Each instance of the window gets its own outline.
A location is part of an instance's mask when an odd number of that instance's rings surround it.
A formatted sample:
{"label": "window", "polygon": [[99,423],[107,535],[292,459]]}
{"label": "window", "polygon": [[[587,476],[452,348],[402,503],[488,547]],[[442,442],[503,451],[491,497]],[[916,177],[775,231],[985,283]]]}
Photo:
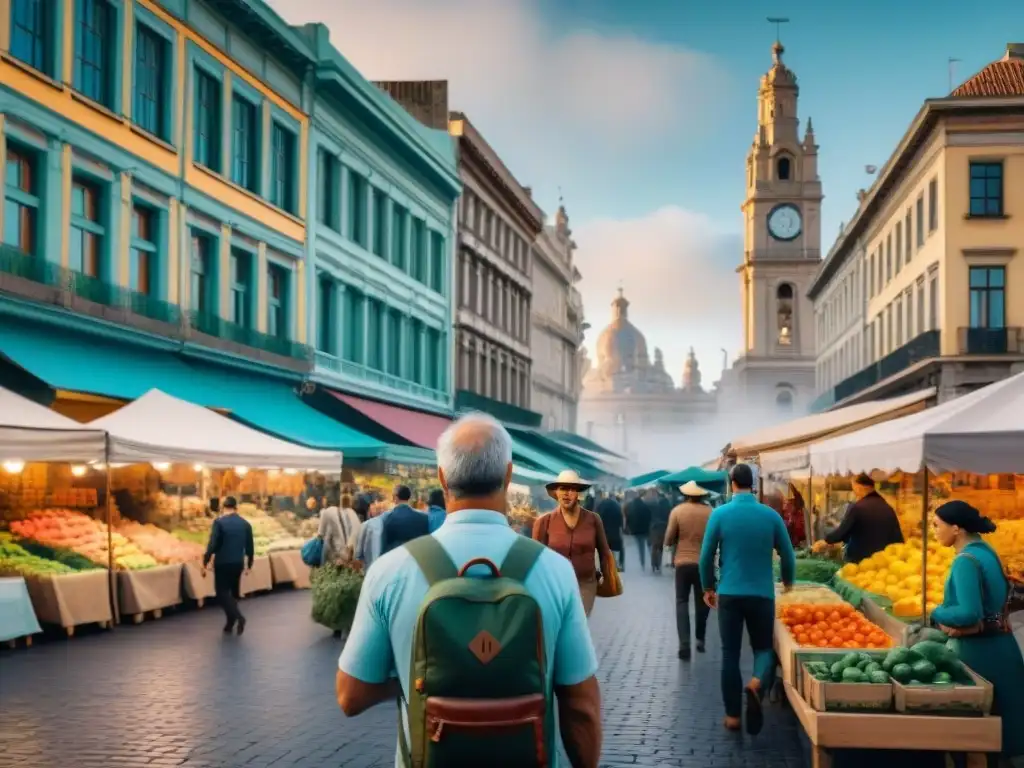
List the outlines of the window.
{"label": "window", "polygon": [[886,342],[887,352],[895,351],[894,336],[893,304],[891,302],[886,309],[886,327],[887,331],[886,336]]}
{"label": "window", "polygon": [[925,333],[925,307],[924,280],[920,279],[917,284],[917,290],[916,311],[917,319],[916,324],[917,334]]}
{"label": "window", "polygon": [[156,221],[157,214],[153,209],[136,203],[132,210],[130,289],[149,296],[156,295],[157,266]]}
{"label": "window", "polygon": [[386,254],[387,226],[387,207],[389,203],[388,199],[384,192],[374,187],[373,194],[373,238],[372,249],[374,254],[384,258]]}
{"label": "window", "polygon": [[401,376],[402,351],[407,342],[402,337],[402,322],[400,313],[394,309],[390,309],[386,311],[387,329],[387,373],[397,376]]}
{"label": "window", "polygon": [[412,223],[412,235],[411,274],[414,279],[423,283],[426,283],[427,255],[426,230],[424,221],[417,218],[413,218]]}
{"label": "window", "polygon": [[319,193],[317,201],[318,209],[318,220],[334,231],[340,231],[339,219],[340,209],[338,202],[338,195],[340,183],[340,168],[337,158],[325,150],[320,150],[319,159]]}
{"label": "window", "polygon": [[135,34],[134,98],[132,108],[132,119],[135,124],[152,135],[165,140],[170,136],[169,125],[166,115],[166,105],[168,96],[167,53],[168,43],[163,37],[145,25],[137,24]]}
{"label": "window", "polygon": [[777,162],[777,179],[784,181],[790,179],[791,167],[791,160],[785,156],[781,156]]}
{"label": "window", "polygon": [[929,280],[929,297],[928,301],[929,323],[929,330],[936,330],[938,327],[938,279],[937,275],[932,275]]}
{"label": "window", "polygon": [[279,264],[268,264],[267,275],[267,333],[274,337],[284,339],[288,337],[288,294],[288,270]]}
{"label": "window", "polygon": [[913,242],[912,235],[912,214],[911,209],[908,208],[906,213],[904,225],[905,241],[905,257],[906,263],[909,263],[912,257]]}
{"label": "window", "polygon": [[902,246],[903,242],[902,229],[902,222],[897,222],[895,229],[895,272],[897,275],[902,268]]}
{"label": "window", "polygon": [[201,315],[210,315],[216,311],[213,301],[216,294],[213,276],[213,240],[208,236],[193,232],[191,239],[191,266],[190,299],[191,309]]}
{"label": "window", "polygon": [[939,215],[938,208],[938,196],[937,179],[933,179],[929,182],[928,191],[928,202],[929,210],[928,215],[929,219],[929,232],[934,232],[938,227],[938,219]]}
{"label": "window", "polygon": [[106,233],[101,221],[100,190],[95,184],[75,177],[72,188],[70,251],[69,264],[71,270],[98,279],[101,274],[101,251]]}
{"label": "window", "polygon": [[367,316],[368,327],[367,332],[366,365],[372,368],[380,370],[383,366],[383,352],[381,343],[382,333],[382,314],[383,308],[380,302],[372,299],[365,299],[368,303]]}
{"label": "window", "polygon": [[365,342],[366,297],[350,287],[345,292],[344,321],[342,328],[345,335],[342,350],[343,356],[347,361],[357,362],[361,361]]}
{"label": "window", "polygon": [[271,129],[271,192],[270,202],[279,208],[290,213],[296,213],[296,164],[295,160],[296,148],[296,141],[294,133],[275,121]]}
{"label": "window", "polygon": [[895,302],[894,306],[895,320],[895,343],[897,347],[902,346],[904,342],[904,319],[903,302],[902,297],[898,297]]}
{"label": "window", "polygon": [[250,289],[252,282],[252,254],[236,249],[232,249],[230,260],[231,321],[244,328],[252,328],[252,298]]}
{"label": "window", "polygon": [[40,201],[40,192],[36,171],[36,158],[9,142],[7,147],[5,177],[4,220],[4,243],[28,254],[37,255],[37,250]]}
{"label": "window", "polygon": [[1005,267],[971,267],[969,271],[970,301],[970,328],[1001,329],[1005,327]]}
{"label": "window", "polygon": [[868,296],[873,297],[875,293],[876,277],[876,262],[875,255],[873,252],[869,258],[869,275]]}
{"label": "window", "polygon": [[793,287],[786,282],[778,286],[776,294],[777,302],[778,343],[783,346],[792,346],[793,316],[793,302],[794,294]]}
{"label": "window", "polygon": [[114,53],[119,42],[116,38],[113,7],[105,0],[76,0],[75,11],[75,35],[74,88],[84,96],[108,108],[113,108],[113,98],[119,81],[113,70]]}
{"label": "window", "polygon": [[969,215],[973,217],[1003,216],[1003,166],[1001,162],[970,162],[970,192]]}
{"label": "window", "polygon": [[445,270],[445,239],[439,232],[431,232],[430,237],[431,265],[430,263],[431,289],[440,294],[444,295]]}
{"label": "window", "polygon": [[411,326],[411,344],[412,348],[411,361],[411,370],[408,378],[416,383],[423,383],[423,366],[424,360],[423,355],[424,331],[424,327],[420,321],[413,320]]}
{"label": "window", "polygon": [[367,188],[367,182],[365,178],[349,168],[349,180],[347,201],[348,205],[348,238],[361,246],[366,247],[367,222],[366,218]]}
{"label": "window", "polygon": [[219,134],[220,116],[221,84],[216,78],[197,67],[195,73],[196,108],[195,119],[194,160],[199,163],[216,172],[220,172],[220,138]]}
{"label": "window", "polygon": [[318,284],[317,311],[318,315],[317,328],[317,349],[332,355],[337,354],[334,322],[336,298],[336,289],[334,281],[328,277],[321,277]]}
{"label": "window", "polygon": [[892,235],[891,231],[887,238],[885,248],[885,280],[887,285],[891,281],[893,274],[892,249]]}
{"label": "window", "polygon": [[50,74],[51,66],[49,52],[53,20],[49,14],[55,5],[47,0],[11,0],[10,54],[22,62],[45,74]]}
{"label": "window", "polygon": [[232,99],[232,143],[231,152],[232,156],[231,179],[234,183],[252,192],[258,192],[259,163],[258,144],[259,126],[256,106],[241,96],[234,95]]}
{"label": "window", "polygon": [[406,268],[406,229],[407,211],[399,206],[393,204],[392,219],[392,236],[391,243],[392,247],[391,262],[393,265],[404,271]]}
{"label": "window", "polygon": [[917,247],[919,248],[924,245],[925,235],[924,225],[925,221],[924,216],[924,201],[923,197],[919,197],[916,202],[916,235]]}
{"label": "window", "polygon": [[915,338],[913,303],[914,295],[912,289],[908,289],[904,295],[904,304],[906,319],[906,335],[908,340]]}

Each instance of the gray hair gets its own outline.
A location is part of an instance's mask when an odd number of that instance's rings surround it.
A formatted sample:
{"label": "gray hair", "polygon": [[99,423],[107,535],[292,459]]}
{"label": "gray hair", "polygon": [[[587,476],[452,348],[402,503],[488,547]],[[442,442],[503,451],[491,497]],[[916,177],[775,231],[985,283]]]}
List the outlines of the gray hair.
{"label": "gray hair", "polygon": [[444,475],[449,494],[453,499],[470,498],[490,495],[502,489],[505,484],[508,466],[512,461],[512,440],[506,429],[491,416],[481,413],[470,413],[460,418],[450,425],[439,438],[436,452],[438,464]]}

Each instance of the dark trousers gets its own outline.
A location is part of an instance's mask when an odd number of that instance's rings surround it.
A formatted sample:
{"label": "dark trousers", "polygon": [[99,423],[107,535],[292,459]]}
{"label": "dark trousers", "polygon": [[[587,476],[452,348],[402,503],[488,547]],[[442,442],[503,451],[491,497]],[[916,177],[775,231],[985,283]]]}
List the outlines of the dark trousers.
{"label": "dark trousers", "polygon": [[240,583],[243,571],[243,564],[230,564],[214,565],[214,579],[216,596],[222,607],[226,616],[228,626],[232,626],[244,618],[239,609],[237,602],[240,598]]}
{"label": "dark trousers", "polygon": [[754,657],[753,677],[761,681],[759,691],[762,696],[771,688],[776,662],[773,646],[773,633],[775,617],[774,600],[769,597],[718,595],[718,620],[723,652],[721,676],[722,696],[727,716],[737,718],[741,715],[744,684],[740,668],[740,660],[744,626],[746,627]]}
{"label": "dark trousers", "polygon": [[621,538],[617,540],[609,542],[609,548],[616,556],[617,565],[620,572],[624,569],[625,559],[625,554],[624,543]]}
{"label": "dark trousers", "polygon": [[642,534],[631,534],[637,544],[639,555],[641,569],[643,570],[646,565],[646,556],[649,543],[648,541],[649,537],[647,533]]}
{"label": "dark trousers", "polygon": [[707,622],[710,610],[704,601],[698,564],[687,564],[676,567],[675,572],[676,623],[680,650],[690,649],[691,631],[689,604],[691,593],[694,601],[694,614],[695,624],[694,637],[699,644],[705,641]]}

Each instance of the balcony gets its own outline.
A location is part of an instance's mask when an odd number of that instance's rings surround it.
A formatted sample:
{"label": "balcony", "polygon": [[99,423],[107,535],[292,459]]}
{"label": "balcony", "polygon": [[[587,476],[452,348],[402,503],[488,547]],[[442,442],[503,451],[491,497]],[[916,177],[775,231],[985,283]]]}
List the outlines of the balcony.
{"label": "balcony", "polygon": [[346,360],[322,351],[316,351],[314,356],[316,369],[327,371],[341,377],[363,383],[374,389],[386,389],[407,394],[411,397],[436,403],[447,408],[449,404],[449,394],[361,364]]}
{"label": "balcony", "polygon": [[1021,328],[971,328],[963,327],[958,329],[958,350],[960,355],[1019,355],[1024,354],[1024,335]]}
{"label": "balcony", "polygon": [[184,313],[178,305],[62,267],[47,260],[6,246],[0,246],[0,294],[7,293],[38,303],[59,307],[70,312],[176,340],[198,342],[206,346],[294,370],[308,371],[310,367],[309,349],[304,345],[241,327],[215,316]]}

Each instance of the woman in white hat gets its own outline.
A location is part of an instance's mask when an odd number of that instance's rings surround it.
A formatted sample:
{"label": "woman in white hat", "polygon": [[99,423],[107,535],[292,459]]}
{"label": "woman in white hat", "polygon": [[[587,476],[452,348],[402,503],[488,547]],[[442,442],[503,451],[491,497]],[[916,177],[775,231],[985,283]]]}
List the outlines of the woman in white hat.
{"label": "woman in white hat", "polygon": [[535,522],[532,537],[570,560],[576,574],[586,614],[590,615],[596,596],[598,584],[602,576],[597,565],[596,556],[600,556],[602,563],[612,556],[600,516],[591,511],[584,509],[580,503],[580,493],[590,488],[591,484],[584,482],[575,471],[565,470],[552,482],[546,485],[547,493],[558,502],[558,508],[552,512],[539,517]]}
{"label": "woman in white hat", "polygon": [[675,547],[673,562],[675,570],[676,619],[679,644],[678,657],[685,661],[691,658],[691,639],[689,601],[692,591],[694,602],[696,648],[699,654],[705,652],[705,639],[707,622],[710,610],[704,601],[699,569],[700,554],[707,525],[712,509],[706,502],[709,492],[692,480],[678,488],[685,500],[671,511],[664,542],[666,546]]}

